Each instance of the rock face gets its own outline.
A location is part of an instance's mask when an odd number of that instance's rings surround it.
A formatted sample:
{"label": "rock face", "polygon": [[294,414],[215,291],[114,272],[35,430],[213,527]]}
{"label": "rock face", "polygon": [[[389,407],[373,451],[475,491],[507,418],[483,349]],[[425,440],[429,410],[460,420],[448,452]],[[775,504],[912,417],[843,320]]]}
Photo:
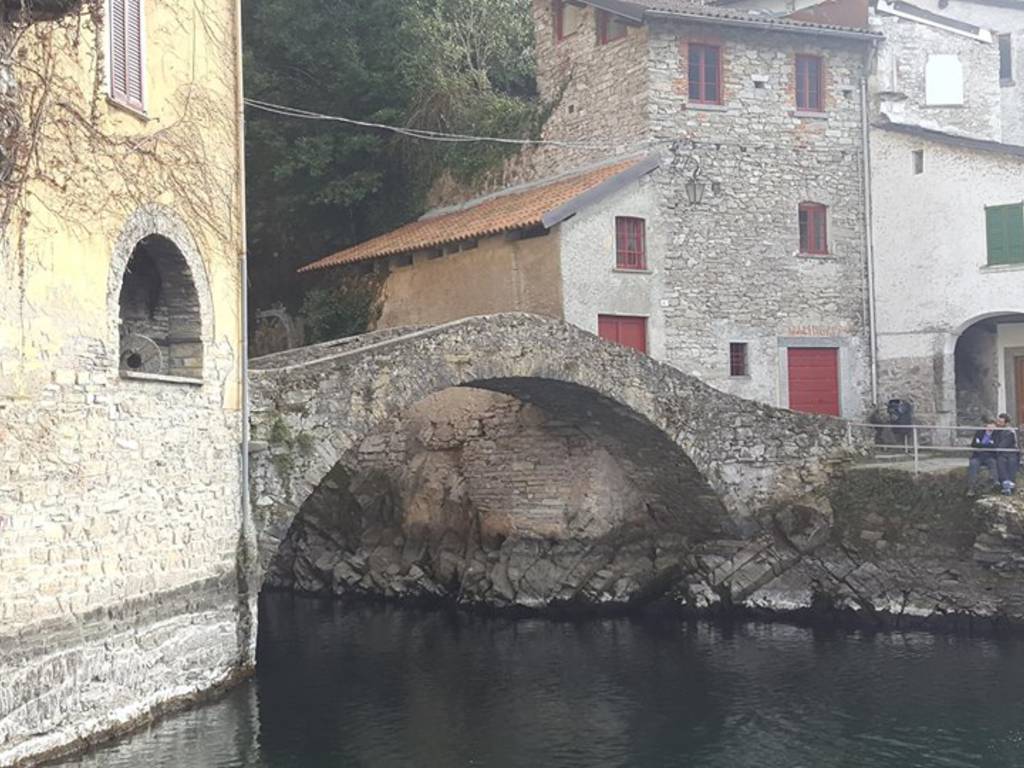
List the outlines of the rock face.
{"label": "rock face", "polygon": [[707,535],[706,524],[699,519],[671,518],[652,509],[623,466],[578,425],[557,418],[509,396],[462,388],[427,398],[395,431],[363,440],[351,470],[336,467],[307,502],[269,569],[268,583],[316,592],[453,599],[459,603],[540,608],[555,605],[584,605],[635,600],[659,585],[673,582],[681,566],[676,556],[691,535]]}
{"label": "rock face", "polygon": [[849,469],[819,494],[758,513],[756,530],[744,532],[716,526],[706,519],[667,516],[652,510],[635,475],[581,428],[508,396],[472,390],[450,390],[423,402],[388,432],[365,439],[346,467],[337,466],[301,510],[267,574],[267,584],[341,596],[439,599],[463,605],[508,608],[595,610],[633,605],[658,598],[697,613],[745,611],[776,615],[794,612],[843,616],[878,625],[952,624],[964,628],[1024,622],[1021,571],[1024,567],[1024,502],[998,497],[966,498],[961,473],[917,476],[895,470]]}

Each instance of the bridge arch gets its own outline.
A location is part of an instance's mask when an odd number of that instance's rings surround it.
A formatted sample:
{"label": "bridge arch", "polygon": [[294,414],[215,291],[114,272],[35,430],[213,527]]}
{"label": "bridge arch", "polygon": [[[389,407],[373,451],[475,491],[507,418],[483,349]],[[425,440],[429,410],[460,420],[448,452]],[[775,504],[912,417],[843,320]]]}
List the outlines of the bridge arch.
{"label": "bridge arch", "polygon": [[261,444],[253,456],[251,478],[260,563],[264,568],[286,535],[302,504],[358,441],[427,396],[452,387],[471,387],[500,392],[602,424],[604,432],[647,444],[651,455],[669,452],[680,471],[666,480],[665,497],[671,507],[673,493],[699,516],[718,516],[717,528],[741,534],[753,528],[757,510],[802,496],[822,484],[835,464],[845,457],[845,426],[837,420],[782,410],[725,394],[674,368],[559,321],[519,313],[471,318],[423,330],[396,329],[272,355],[253,362],[253,438]]}

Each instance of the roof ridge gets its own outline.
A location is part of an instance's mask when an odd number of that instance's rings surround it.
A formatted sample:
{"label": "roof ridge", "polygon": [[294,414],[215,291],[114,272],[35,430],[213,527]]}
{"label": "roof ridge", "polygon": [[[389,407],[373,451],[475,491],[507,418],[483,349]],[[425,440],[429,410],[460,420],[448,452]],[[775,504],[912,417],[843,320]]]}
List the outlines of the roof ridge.
{"label": "roof ridge", "polygon": [[578,167],[571,170],[551,176],[520,183],[509,187],[504,187],[489,193],[455,204],[435,208],[429,210],[415,220],[420,221],[428,221],[435,218],[471,208],[494,199],[527,191],[574,178],[580,176],[633,159],[639,160],[646,156],[646,152],[637,152],[618,156],[610,160],[604,160]]}

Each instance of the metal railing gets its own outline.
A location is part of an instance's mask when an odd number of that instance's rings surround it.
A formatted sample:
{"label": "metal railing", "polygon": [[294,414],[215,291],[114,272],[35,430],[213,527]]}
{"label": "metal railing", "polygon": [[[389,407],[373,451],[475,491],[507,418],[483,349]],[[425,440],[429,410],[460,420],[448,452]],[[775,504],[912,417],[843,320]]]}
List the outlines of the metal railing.
{"label": "metal railing", "polygon": [[[902,452],[913,458],[914,474],[919,473],[921,454],[962,454],[977,451],[1012,454],[1019,453],[1021,432],[1015,427],[995,428],[994,432],[1005,430],[1013,431],[1017,448],[980,448],[969,445],[971,440],[976,432],[986,430],[986,426],[966,426],[872,423],[847,421],[847,439],[850,446],[854,445],[854,430],[874,430],[874,442],[869,446],[876,451]],[[888,439],[903,438],[897,442],[887,442],[878,440],[883,436]],[[927,438],[922,442],[922,432]],[[961,433],[967,433],[967,437],[961,437]],[[957,443],[958,439],[966,442]]]}

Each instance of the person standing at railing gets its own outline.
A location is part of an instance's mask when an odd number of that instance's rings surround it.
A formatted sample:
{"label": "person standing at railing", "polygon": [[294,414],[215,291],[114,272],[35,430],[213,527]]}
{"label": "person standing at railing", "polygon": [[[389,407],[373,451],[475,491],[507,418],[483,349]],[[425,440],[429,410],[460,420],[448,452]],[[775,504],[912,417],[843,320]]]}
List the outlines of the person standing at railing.
{"label": "person standing at railing", "polygon": [[998,430],[996,440],[996,445],[1000,450],[997,454],[998,475],[1004,495],[1012,495],[1015,490],[1015,483],[1016,475],[1020,465],[1020,453],[1016,430],[1011,422],[1007,413],[1001,413],[997,418]]}
{"label": "person standing at railing", "polygon": [[972,438],[971,447],[975,449],[972,453],[969,462],[967,480],[967,489],[968,495],[974,495],[976,490],[978,471],[982,466],[987,469],[990,479],[997,489],[1002,490],[1002,484],[1000,479],[996,453],[998,424],[995,420],[986,418],[984,429],[978,430]]}

